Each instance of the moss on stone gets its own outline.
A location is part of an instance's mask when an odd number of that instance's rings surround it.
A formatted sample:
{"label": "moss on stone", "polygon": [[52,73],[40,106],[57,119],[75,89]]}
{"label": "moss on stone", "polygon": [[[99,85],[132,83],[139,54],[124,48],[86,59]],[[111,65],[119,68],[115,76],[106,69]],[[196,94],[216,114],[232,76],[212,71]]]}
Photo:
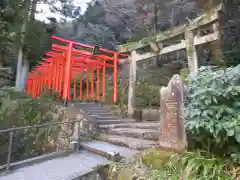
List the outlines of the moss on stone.
{"label": "moss on stone", "polygon": [[169,159],[175,152],[173,152],[166,150],[155,148],[151,149],[150,149],[144,152],[143,153],[142,159],[144,164],[149,165],[153,168],[151,169],[160,169],[167,163]]}
{"label": "moss on stone", "polygon": [[129,161],[125,162],[120,162],[111,164],[109,167],[108,176],[107,180],[130,180],[137,179],[140,177],[143,179],[148,179],[153,176],[152,175],[152,170],[157,170],[162,169],[164,165],[165,165],[169,162],[170,156],[171,158],[173,154],[177,154],[174,152],[172,152],[168,150],[165,150],[157,148],[151,148],[153,149],[149,149],[137,154],[134,158]]}
{"label": "moss on stone", "polygon": [[122,168],[119,172],[117,178],[117,180],[132,180],[133,178],[133,170],[129,168]]}
{"label": "moss on stone", "polygon": [[180,74],[186,84],[188,82],[188,78],[189,70],[188,68],[184,68],[180,70]]}

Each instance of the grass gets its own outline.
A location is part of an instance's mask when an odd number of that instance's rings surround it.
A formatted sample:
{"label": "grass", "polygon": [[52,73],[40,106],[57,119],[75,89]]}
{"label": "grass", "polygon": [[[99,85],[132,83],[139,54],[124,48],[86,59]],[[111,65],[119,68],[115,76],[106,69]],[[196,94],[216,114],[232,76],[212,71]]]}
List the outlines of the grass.
{"label": "grass", "polygon": [[238,180],[239,176],[240,168],[234,168],[230,162],[218,158],[206,152],[199,151],[193,152],[186,152],[182,154],[178,154],[157,149],[151,149],[147,151],[140,154],[130,163],[124,163],[124,162],[112,164],[109,170],[108,176],[108,180],[122,180],[120,179],[129,180],[188,180]]}

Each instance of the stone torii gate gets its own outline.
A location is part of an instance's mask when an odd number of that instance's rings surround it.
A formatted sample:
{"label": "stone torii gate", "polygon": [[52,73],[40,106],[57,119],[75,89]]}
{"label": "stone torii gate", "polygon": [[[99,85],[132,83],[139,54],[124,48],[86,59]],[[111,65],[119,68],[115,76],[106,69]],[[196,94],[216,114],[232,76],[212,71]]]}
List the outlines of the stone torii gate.
{"label": "stone torii gate", "polygon": [[[220,17],[220,13],[223,9],[222,4],[219,4],[218,6],[205,13],[193,20],[190,20],[189,23],[173,28],[164,32],[159,33],[151,37],[144,38],[139,41],[121,45],[119,48],[119,53],[130,53],[129,59],[122,59],[122,63],[126,62],[130,62],[129,79],[128,106],[128,115],[132,116],[134,112],[135,106],[136,83],[136,79],[137,63],[143,60],[183,49],[186,49],[187,54],[188,68],[189,72],[194,73],[198,71],[199,65],[196,48],[197,45],[208,43],[218,42],[219,47],[216,49],[220,52],[217,53],[219,59],[223,57],[221,51],[219,40],[220,40],[219,21]],[[164,43],[167,40],[175,38],[180,35],[184,35],[184,39],[182,39],[180,43],[173,44],[165,46]],[[151,51],[141,54],[138,52],[143,48],[148,46],[150,47]],[[206,30],[210,30],[210,33],[201,36],[201,31]]]}

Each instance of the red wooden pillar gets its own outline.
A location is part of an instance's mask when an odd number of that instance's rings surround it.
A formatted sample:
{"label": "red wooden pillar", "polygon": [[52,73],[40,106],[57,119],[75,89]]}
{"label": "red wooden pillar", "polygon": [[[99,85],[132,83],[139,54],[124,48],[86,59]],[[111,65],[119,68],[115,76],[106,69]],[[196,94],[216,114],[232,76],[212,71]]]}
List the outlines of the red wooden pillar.
{"label": "red wooden pillar", "polygon": [[35,79],[36,81],[36,98],[40,97],[39,96],[39,78],[38,73],[37,71]]}
{"label": "red wooden pillar", "polygon": [[72,42],[70,42],[68,47],[68,51],[67,54],[65,67],[64,72],[64,77],[65,75],[64,81],[63,96],[64,102],[65,100],[65,105],[67,105],[67,101],[69,100],[68,97],[69,99],[69,94],[70,88],[69,90],[70,80],[71,66],[72,50],[72,46],[73,46]]}
{"label": "red wooden pillar", "polygon": [[37,98],[37,94],[39,93],[37,93],[38,87],[38,81],[36,77],[36,73],[35,71],[34,82],[35,80],[34,87],[34,98]]}
{"label": "red wooden pillar", "polygon": [[32,79],[29,77],[28,76],[27,85],[27,95],[31,95]]}
{"label": "red wooden pillar", "polygon": [[51,73],[52,75],[51,79],[52,83],[52,87],[51,85],[52,90],[55,90],[56,86],[55,87],[56,83],[55,85],[56,80],[55,82],[56,74],[56,62],[54,58],[52,61],[52,66]]}
{"label": "red wooden pillar", "polygon": [[42,80],[41,73],[40,71],[38,77],[39,75],[39,90],[38,97],[41,97],[42,93]]}
{"label": "red wooden pillar", "polygon": [[97,87],[96,100],[99,100],[100,96],[100,67],[97,67]]}
{"label": "red wooden pillar", "polygon": [[46,69],[44,72],[44,92],[46,93],[47,92],[48,84],[48,73]]}
{"label": "red wooden pillar", "polygon": [[114,53],[114,65],[113,69],[114,67],[113,71],[114,69],[113,74],[113,87],[114,85],[113,90],[113,100],[116,104],[117,101],[118,95],[117,87],[118,85],[118,80],[117,76],[118,70],[117,64],[118,60],[118,53]]}
{"label": "red wooden pillar", "polygon": [[[72,79],[72,75],[71,70],[69,75],[70,77],[69,82],[68,95],[68,100],[71,100],[72,99],[71,95],[71,91]],[[71,66],[70,67],[71,69]]]}
{"label": "red wooden pillar", "polygon": [[36,79],[35,81],[36,77],[35,79],[35,74],[34,72],[33,79],[33,84],[32,93],[32,97],[35,98],[36,96]]}
{"label": "red wooden pillar", "polygon": [[75,74],[73,75],[74,81],[74,101],[76,101],[76,83],[77,75]]}
{"label": "red wooden pillar", "polygon": [[102,101],[104,102],[105,101],[105,97],[106,85],[106,61],[104,58],[104,63],[102,73]]}
{"label": "red wooden pillar", "polygon": [[42,71],[41,75],[40,79],[41,77],[41,96],[43,94],[44,90],[44,71]]}
{"label": "red wooden pillar", "polygon": [[38,91],[37,97],[40,98],[41,94],[41,79],[40,72],[38,72],[37,78],[38,76],[37,80],[38,78],[38,90],[37,93]]}
{"label": "red wooden pillar", "polygon": [[56,85],[55,83],[56,87],[56,91],[60,92],[59,91],[59,79],[60,73],[59,75],[60,69],[60,64],[59,66],[60,60],[59,56],[56,56],[56,60],[55,58],[56,64],[56,80],[55,78],[56,82]]}
{"label": "red wooden pillar", "polygon": [[65,55],[64,54],[61,56],[60,67],[60,71],[59,86],[59,90],[61,98],[63,98],[63,84],[64,70]]}
{"label": "red wooden pillar", "polygon": [[87,67],[86,72],[86,100],[88,100],[89,96],[89,71]]}
{"label": "red wooden pillar", "polygon": [[80,91],[79,94],[79,100],[82,100],[83,93],[82,95],[83,90],[82,77],[82,72],[80,72],[79,75],[79,84],[80,82],[79,91]]}
{"label": "red wooden pillar", "polygon": [[33,79],[31,78],[30,85],[29,96],[30,94],[33,98],[33,90],[34,84],[33,83]]}
{"label": "red wooden pillar", "polygon": [[94,89],[94,74],[95,70],[96,69],[92,68],[91,77],[91,95],[92,101],[94,98],[94,94],[95,96]]}
{"label": "red wooden pillar", "polygon": [[49,64],[48,71],[47,69],[48,73],[48,79],[47,77],[48,85],[48,89],[52,88],[51,87],[52,82],[51,84],[52,81],[51,79],[52,77],[52,71],[51,70],[52,64]]}

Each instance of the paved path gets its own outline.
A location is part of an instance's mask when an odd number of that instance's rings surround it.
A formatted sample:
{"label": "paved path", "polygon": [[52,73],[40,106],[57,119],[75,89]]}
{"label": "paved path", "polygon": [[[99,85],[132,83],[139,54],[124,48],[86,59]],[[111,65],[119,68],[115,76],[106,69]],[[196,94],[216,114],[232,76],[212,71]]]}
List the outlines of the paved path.
{"label": "paved path", "polygon": [[0,180],[73,180],[81,176],[82,175],[92,171],[94,167],[96,167],[99,165],[105,165],[109,163],[107,159],[98,155],[90,153],[86,151],[81,151],[78,153],[74,153],[69,155],[65,157],[61,157],[50,160],[45,161],[37,164],[21,168],[14,171],[7,175],[0,177]]}

